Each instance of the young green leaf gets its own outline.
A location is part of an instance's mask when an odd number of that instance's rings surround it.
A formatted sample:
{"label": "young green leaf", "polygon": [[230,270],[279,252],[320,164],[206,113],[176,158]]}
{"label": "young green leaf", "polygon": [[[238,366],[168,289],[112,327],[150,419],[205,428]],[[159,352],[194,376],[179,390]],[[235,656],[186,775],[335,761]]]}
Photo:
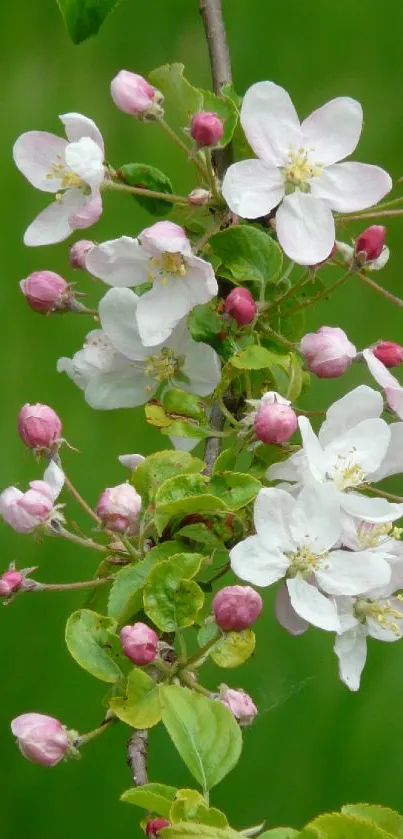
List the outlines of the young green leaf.
{"label": "young green leaf", "polygon": [[173,823],[190,821],[215,827],[224,828],[228,827],[228,821],[224,813],[217,809],[208,807],[204,797],[197,791],[190,789],[183,789],[177,791],[174,801],[169,812],[169,820]]}
{"label": "young green leaf", "polygon": [[266,283],[275,283],[280,274],[283,260],[281,249],[269,234],[249,225],[237,225],[220,232],[212,236],[209,243],[214,253],[220,257],[222,265],[226,268],[233,280],[240,283],[256,281],[260,286],[266,287]]}
{"label": "young green leaf", "polygon": [[113,647],[113,634],[116,627],[116,621],[109,617],[105,617],[89,610],[83,609],[73,613],[69,618],[66,625],[65,638],[68,649],[70,653],[80,666],[96,678],[109,683],[116,683],[124,677],[119,664],[119,657]]}
{"label": "young green leaf", "polygon": [[162,630],[168,632],[191,625],[195,622],[198,613],[203,606],[204,596],[199,586],[191,579],[199,569],[204,556],[194,553],[182,553],[174,556],[169,560],[160,563],[150,572],[144,591],[144,610],[156,626]]}
{"label": "young green leaf", "polygon": [[[128,185],[168,194],[172,194],[173,190],[171,181],[164,173],[155,167],[146,164],[134,163],[122,165],[117,173],[118,178]],[[135,194],[133,194],[133,198],[153,216],[164,216],[172,210],[172,203],[163,200]]]}
{"label": "young green leaf", "polygon": [[236,668],[248,660],[255,650],[256,640],[254,632],[249,628],[240,632],[229,632],[224,634],[217,642],[212,649],[210,654],[213,661],[219,666],[223,668]]}
{"label": "young green leaf", "polygon": [[168,827],[164,828],[164,839],[240,839],[244,835],[233,830],[229,827],[223,828],[192,822],[181,822]]}
{"label": "young green leaf", "polygon": [[142,669],[135,667],[129,673],[126,692],[125,696],[114,696],[109,700],[110,707],[114,714],[129,725],[137,729],[151,728],[161,720],[161,704],[158,684]]}
{"label": "young green leaf", "polygon": [[108,603],[108,615],[116,620],[117,624],[121,626],[143,608],[142,592],[147,576],[154,564],[154,558],[150,552],[144,560],[135,564],[124,567],[116,576],[110,591]]}
{"label": "young green leaf", "polygon": [[261,487],[260,481],[250,475],[233,472],[223,472],[214,475],[211,480],[210,487],[211,492],[224,501],[228,509],[233,510],[237,510],[243,508],[254,500]]}
{"label": "young green leaf", "polygon": [[224,132],[222,138],[217,144],[220,147],[225,147],[231,141],[238,122],[239,114],[238,108],[233,99],[223,94],[219,96],[210,91],[201,90],[203,101],[202,110],[210,112],[216,113],[223,123],[224,127]]}
{"label": "young green leaf", "polygon": [[168,450],[156,452],[140,463],[133,474],[132,483],[143,499],[143,506],[147,507],[161,484],[169,478],[183,474],[199,473],[203,470],[205,465],[203,461],[186,452]]}
{"label": "young green leaf", "polygon": [[168,819],[172,803],[174,800],[177,792],[176,788],[162,784],[154,783],[150,783],[142,786],[131,788],[124,792],[121,796],[121,801],[143,808],[152,812],[164,818]]}
{"label": "young green leaf", "polygon": [[296,839],[300,831],[290,827],[278,827],[269,830],[259,835],[259,839]]}
{"label": "young green leaf", "polygon": [[162,708],[162,720],[177,750],[191,773],[205,791],[216,785],[235,765],[239,759],[242,747],[241,731],[232,714],[222,703],[178,686],[170,685],[161,687]]}
{"label": "young green leaf", "polygon": [[274,352],[260,345],[255,344],[251,344],[231,357],[230,362],[233,367],[244,370],[257,370],[270,368],[275,364],[288,370],[290,359],[289,355],[283,355]]}
{"label": "young green leaf", "polygon": [[152,71],[149,75],[149,81],[164,94],[165,100],[165,104],[169,109],[173,109],[177,114],[183,127],[189,124],[191,116],[202,109],[203,99],[202,93],[188,82],[183,75],[184,69],[184,65],[179,63],[166,64]]}
{"label": "young green leaf", "polygon": [[158,513],[169,516],[206,511],[226,510],[226,503],[208,492],[207,480],[203,475],[189,474],[170,478],[162,484],[156,494],[155,499],[156,509]]}
{"label": "young green leaf", "polygon": [[403,839],[403,816],[396,811],[389,808],[378,805],[360,803],[354,804],[344,805],[341,810],[342,814],[352,815],[361,818],[369,819],[377,824],[381,828],[399,839]]}
{"label": "young green leaf", "polygon": [[356,816],[336,813],[322,815],[309,822],[299,835],[300,839],[391,839],[391,834],[377,825],[376,822],[366,818],[360,818]]}
{"label": "young green leaf", "polygon": [[58,5],[64,19],[67,30],[74,44],[78,44],[97,33],[105,19],[112,10],[118,4],[119,0],[57,0]]}

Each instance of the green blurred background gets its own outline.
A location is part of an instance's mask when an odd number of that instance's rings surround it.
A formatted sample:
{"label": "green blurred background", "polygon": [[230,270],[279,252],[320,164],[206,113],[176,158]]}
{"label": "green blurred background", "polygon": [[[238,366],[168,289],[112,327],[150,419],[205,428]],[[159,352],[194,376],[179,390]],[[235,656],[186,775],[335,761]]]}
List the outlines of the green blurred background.
{"label": "green blurred background", "polygon": [[[30,250],[22,245],[23,230],[48,200],[21,177],[12,164],[11,147],[18,134],[32,128],[62,133],[57,114],[75,110],[92,116],[104,133],[108,158],[115,166],[131,160],[159,165],[172,177],[176,193],[192,187],[191,170],[155,125],[142,125],[115,110],[109,95],[109,81],[121,67],[143,74],[166,61],[184,61],[188,78],[201,87],[210,83],[207,56],[196,0],[124,0],[104,25],[99,36],[76,48],[69,42],[54,0],[22,0],[1,5],[0,18],[2,77],[1,183],[0,200],[2,207],[0,313],[2,410],[0,416],[1,486],[26,483],[41,471],[24,451],[15,431],[15,417],[23,402],[47,401],[62,415],[66,437],[82,454],[65,453],[66,469],[92,504],[104,486],[123,481],[127,475],[116,459],[121,452],[149,452],[160,442],[145,426],[140,412],[95,413],[85,405],[80,392],[54,369],[58,356],[72,354],[92,325],[85,317],[43,318],[27,309],[17,282],[34,269],[54,269],[92,294],[92,282],[70,271],[66,245]],[[214,805],[224,808],[235,826],[245,826],[266,819],[268,826],[281,823],[298,826],[320,811],[339,808],[344,801],[372,801],[403,809],[403,791],[400,741],[403,736],[403,645],[369,644],[369,660],[358,696],[339,684],[331,637],[314,629],[299,639],[291,638],[274,623],[269,594],[264,618],[260,620],[258,652],[252,663],[227,677],[228,683],[249,689],[262,712],[252,728],[245,731],[243,761],[212,795]],[[67,614],[82,604],[81,596],[61,593],[19,598],[1,613],[0,671],[2,675],[0,738],[1,835],[13,839],[27,834],[33,839],[60,839],[139,835],[137,810],[118,802],[118,796],[131,782],[124,758],[127,729],[122,725],[86,747],[81,762],[64,764],[51,771],[30,764],[21,758],[9,732],[9,720],[30,709],[52,714],[83,732],[98,724],[104,688],[76,666],[64,648],[63,631]],[[265,0],[228,0],[224,2],[236,87],[241,94],[253,81],[270,78],[287,87],[302,116],[334,96],[351,95],[363,103],[366,127],[357,158],[384,166],[395,177],[402,175],[402,48],[403,6],[395,0],[355,0],[270,3]],[[401,312],[354,279],[312,315],[309,326],[341,325],[360,348],[381,337],[402,341]],[[89,552],[48,538],[42,546],[1,526],[2,570],[12,558],[25,566],[40,564],[39,578],[48,581],[86,579],[93,573],[98,559]],[[134,235],[153,220],[127,196],[107,195],[104,216],[92,232],[99,241],[124,233]],[[193,782],[160,731],[151,735],[150,778],[191,787]],[[400,296],[403,243],[398,219],[388,225],[392,258],[378,280]],[[358,367],[341,381],[315,383],[311,398],[316,407],[324,407],[355,382],[366,380],[365,371]],[[210,687],[223,678],[223,671],[210,670]],[[80,512],[72,503],[71,512],[81,523]]]}

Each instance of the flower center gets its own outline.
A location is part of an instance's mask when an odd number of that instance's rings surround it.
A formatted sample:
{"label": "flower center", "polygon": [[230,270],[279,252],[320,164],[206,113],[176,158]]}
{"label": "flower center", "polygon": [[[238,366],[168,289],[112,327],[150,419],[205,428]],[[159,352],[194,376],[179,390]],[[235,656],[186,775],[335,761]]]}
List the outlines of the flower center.
{"label": "flower center", "polygon": [[149,259],[150,271],[150,282],[158,278],[164,285],[167,281],[167,274],[172,276],[183,277],[186,275],[187,266],[183,256],[181,253],[174,253],[164,252],[159,256],[155,256]]}
{"label": "flower center", "polygon": [[370,601],[360,597],[356,602],[354,608],[354,612],[357,618],[363,622],[368,618],[375,620],[384,630],[391,631],[398,637],[402,637],[402,630],[396,621],[401,621],[403,617],[402,612],[394,608],[388,598],[382,601]]}
{"label": "flower center", "polygon": [[310,161],[308,149],[300,148],[296,152],[290,147],[288,154],[288,164],[283,169],[283,173],[285,184],[285,191],[287,195],[298,189],[302,192],[310,192],[310,187],[309,180],[322,174],[323,170],[320,164],[314,164]]}
{"label": "flower center", "polygon": [[66,166],[59,154],[58,156],[59,162],[57,161],[52,163],[50,172],[46,173],[46,179],[49,180],[57,179],[61,181],[61,188],[65,189],[74,187],[79,188],[87,187],[85,183],[79,176]]}
{"label": "flower center", "polygon": [[342,490],[352,487],[356,487],[364,482],[366,475],[361,466],[356,461],[356,449],[352,448],[349,452],[342,454],[338,454],[333,470],[333,475],[328,474],[328,478],[333,482],[337,489]]}
{"label": "flower center", "polygon": [[159,353],[155,355],[146,358],[144,370],[145,374],[159,383],[170,380],[178,376],[184,363],[184,356],[176,356],[172,349],[168,347],[163,347]]}
{"label": "flower center", "polygon": [[308,546],[301,546],[297,551],[288,553],[287,555],[290,561],[290,565],[288,571],[288,576],[293,577],[297,575],[301,575],[305,578],[309,577],[312,573],[320,567],[322,560],[327,557],[327,553],[319,555],[312,552]]}
{"label": "flower center", "polygon": [[361,549],[376,547],[385,541],[392,538],[398,540],[400,537],[402,530],[401,528],[394,527],[392,523],[376,524],[362,521],[357,529],[357,534],[359,545]]}

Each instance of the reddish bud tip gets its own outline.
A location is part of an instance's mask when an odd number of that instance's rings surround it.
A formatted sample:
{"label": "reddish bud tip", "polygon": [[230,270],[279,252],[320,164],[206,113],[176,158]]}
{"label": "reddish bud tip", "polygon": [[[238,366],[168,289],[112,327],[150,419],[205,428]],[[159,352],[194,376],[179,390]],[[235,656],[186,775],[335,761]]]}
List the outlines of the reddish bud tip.
{"label": "reddish bud tip", "polygon": [[213,611],[217,625],[225,631],[241,631],[249,627],[256,621],[260,614],[263,607],[263,602],[261,597],[252,587],[235,585],[226,587],[220,590],[215,596],[212,603]]}
{"label": "reddish bud tip", "polygon": [[314,333],[308,333],[302,338],[299,348],[301,353],[304,357],[308,370],[321,378],[331,378],[341,376],[350,366],[357,353],[355,346],[350,342],[344,331],[338,328],[323,326]]}
{"label": "reddish bud tip", "polygon": [[19,716],[12,721],[11,728],[21,752],[26,758],[32,762],[46,766],[53,766],[60,762],[69,750],[70,746],[68,734],[63,725],[56,719],[46,715],[35,713],[28,713]]}
{"label": "reddish bud tip", "polygon": [[188,198],[189,203],[196,206],[203,206],[207,204],[211,198],[211,194],[208,190],[200,188],[196,188],[191,192],[189,193]]}
{"label": "reddish bud tip", "polygon": [[167,820],[162,818],[155,818],[148,821],[146,825],[145,831],[147,835],[151,839],[156,839],[159,835],[159,831],[165,827],[169,827],[171,823]]}
{"label": "reddish bud tip", "polygon": [[6,598],[17,592],[20,588],[24,580],[24,577],[22,573],[16,570],[10,570],[3,573],[0,578],[0,596]]}
{"label": "reddish bud tip", "polygon": [[190,133],[192,137],[199,147],[214,146],[219,142],[223,135],[224,131],[224,127],[223,123],[216,113],[212,112],[206,112],[202,111],[194,115],[191,120]]}
{"label": "reddish bud tip", "polygon": [[89,240],[79,240],[71,246],[69,254],[70,261],[70,265],[75,269],[86,270],[86,266],[85,259],[86,255],[91,248],[94,247],[94,243]]}
{"label": "reddish bud tip", "polygon": [[154,660],[157,654],[158,644],[159,638],[152,628],[141,622],[138,622],[133,625],[127,625],[122,628],[120,632],[120,640],[124,654],[134,663],[140,666],[145,665]]}
{"label": "reddish bud tip", "polygon": [[134,116],[157,116],[162,114],[161,104],[163,100],[162,94],[148,83],[146,79],[139,75],[122,69],[111,82],[111,93],[113,101],[118,108],[125,113]]}
{"label": "reddish bud tip", "polygon": [[49,406],[38,403],[31,405],[27,403],[21,409],[19,413],[17,422],[18,432],[22,440],[27,447],[34,449],[50,449],[61,436],[62,428],[62,423],[55,411]]}
{"label": "reddish bud tip", "polygon": [[251,724],[258,712],[258,710],[250,696],[241,689],[232,689],[222,684],[220,690],[219,699],[231,712],[238,721],[241,726],[247,726]]}
{"label": "reddish bud tip", "polygon": [[38,271],[30,274],[27,278],[20,281],[20,287],[29,305],[33,310],[43,314],[50,313],[56,311],[66,311],[69,307],[69,301],[71,298],[71,293],[69,285],[62,277],[55,273],[50,271]]}
{"label": "reddish bud tip", "polygon": [[386,232],[386,227],[379,225],[373,225],[364,230],[356,240],[354,253],[359,262],[362,263],[371,262],[377,259],[381,254],[385,244]]}
{"label": "reddish bud tip", "polygon": [[235,287],[229,294],[225,300],[224,307],[225,313],[235,319],[238,324],[242,326],[251,323],[256,315],[257,305],[251,293],[248,289],[241,287]]}
{"label": "reddish bud tip", "polygon": [[96,510],[97,514],[105,526],[105,527],[114,532],[136,532],[138,524],[138,517],[141,507],[141,497],[129,483],[124,483],[117,486],[105,489],[100,498]]}
{"label": "reddish bud tip", "polygon": [[376,358],[382,362],[387,368],[398,366],[403,362],[403,347],[396,343],[388,341],[383,341],[372,347],[372,351]]}
{"label": "reddish bud tip", "polygon": [[254,415],[254,429],[257,439],[266,444],[280,444],[286,442],[296,431],[298,424],[296,413],[291,406],[289,401],[276,392],[268,392],[263,396],[257,409]]}

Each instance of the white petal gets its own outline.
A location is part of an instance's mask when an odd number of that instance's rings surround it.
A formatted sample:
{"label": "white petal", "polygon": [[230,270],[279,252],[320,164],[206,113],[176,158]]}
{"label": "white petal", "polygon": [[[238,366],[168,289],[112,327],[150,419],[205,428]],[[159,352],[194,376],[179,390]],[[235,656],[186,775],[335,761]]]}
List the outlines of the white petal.
{"label": "white petal", "polygon": [[28,246],[36,246],[53,244],[62,241],[68,237],[72,231],[72,227],[70,221],[71,216],[81,208],[84,204],[86,199],[82,192],[74,189],[70,189],[58,200],[54,201],[42,211],[26,230],[24,236],[24,244]]}
{"label": "white petal", "polygon": [[297,636],[302,634],[308,629],[309,624],[298,615],[294,610],[291,604],[288,590],[285,585],[282,585],[277,592],[275,603],[275,612],[278,622],[292,635]]}
{"label": "white petal", "polygon": [[320,481],[324,480],[326,471],[326,464],[323,450],[316,435],[315,434],[308,418],[301,415],[298,421],[303,444],[303,449],[306,459],[308,468],[315,480]]}
{"label": "white petal", "polygon": [[313,553],[320,554],[334,546],[340,537],[340,507],[337,498],[331,488],[315,482],[315,483],[303,488],[298,498],[289,520],[289,529],[296,544],[300,546],[308,546]]}
{"label": "white petal", "polygon": [[176,450],[188,452],[192,451],[200,442],[200,439],[194,439],[190,438],[173,436],[169,435],[169,438],[173,446]]}
{"label": "white petal", "polygon": [[381,270],[385,266],[389,260],[390,256],[390,250],[385,244],[380,255],[378,258],[370,262],[366,267],[368,270],[373,271]]}
{"label": "white petal", "polygon": [[261,540],[264,544],[271,545],[276,548],[279,547],[284,551],[295,549],[295,545],[290,535],[289,521],[296,504],[295,499],[288,493],[283,490],[275,488],[263,488],[259,492],[256,498],[254,508],[254,522],[256,530]]}
{"label": "white petal", "polygon": [[98,146],[104,153],[104,147],[102,135],[93,120],[83,115],[76,113],[69,113],[60,115],[60,119],[64,125],[67,138],[70,143],[80,140],[83,137],[90,137]]}
{"label": "white petal", "polygon": [[252,583],[257,586],[267,587],[284,576],[288,567],[288,560],[282,553],[274,551],[269,552],[259,539],[258,536],[250,536],[236,545],[230,552],[231,567],[234,572],[239,578]]}
{"label": "white petal", "polygon": [[103,208],[101,195],[99,191],[93,190],[90,196],[86,196],[85,202],[81,208],[70,216],[69,222],[72,229],[85,229],[94,224],[101,217]]}
{"label": "white petal", "polygon": [[311,181],[312,194],[326,202],[331,209],[341,212],[354,212],[365,209],[378,203],[392,188],[392,181],[388,173],[380,167],[356,162],[346,162],[333,165],[325,169],[324,173]]}
{"label": "white petal", "polygon": [[102,328],[116,349],[130,360],[141,360],[147,356],[148,352],[143,346],[139,335],[136,317],[137,305],[139,298],[134,292],[125,288],[111,288],[99,302],[99,312]]}
{"label": "white petal", "polygon": [[104,178],[103,154],[100,148],[91,138],[83,137],[78,141],[67,145],[65,152],[65,158],[67,164],[73,172],[91,186],[96,187],[100,185]]}
{"label": "white petal", "polygon": [[403,628],[403,603],[396,597],[392,597],[380,604],[382,606],[388,606],[400,613],[401,618],[393,618],[390,616],[384,624],[369,616],[367,618],[367,627],[369,636],[381,641],[390,643],[401,639]]}
{"label": "white petal", "polygon": [[344,510],[350,515],[367,520],[367,521],[377,523],[383,523],[393,521],[399,518],[403,515],[403,504],[397,504],[389,502],[383,498],[369,497],[353,492],[340,493],[340,502]]}
{"label": "white petal", "polygon": [[[176,350],[177,354],[184,357],[183,367],[181,371],[189,381],[183,383],[178,377],[177,386],[187,391],[203,396],[209,395],[214,391],[221,379],[221,363],[219,357],[212,347],[206,344],[196,342],[192,339],[184,321],[175,328],[166,344]],[[177,340],[181,335],[183,340]]]}
{"label": "white petal", "polygon": [[301,128],[303,135],[303,146],[307,149],[314,149],[312,156],[317,162],[326,166],[337,162],[352,154],[358,143],[362,128],[363,117],[362,108],[359,102],[349,97],[338,97],[327,103],[322,107],[316,110],[302,123]]}
{"label": "white petal", "polygon": [[96,376],[101,372],[108,372],[115,369],[122,364],[123,357],[118,353],[102,330],[98,329],[90,332],[86,337],[84,345],[82,349],[75,353],[72,359],[68,358],[60,358],[57,363],[57,371],[66,373],[81,389],[85,389],[90,379]]}
{"label": "white petal", "polygon": [[[389,387],[392,388],[400,388],[400,383],[390,372],[386,366],[375,356],[371,349],[368,348],[363,350],[363,356],[368,366],[369,371],[379,385],[383,388]],[[382,406],[383,408],[383,401]]]}
{"label": "white petal", "polygon": [[57,463],[53,460],[51,460],[45,471],[43,476],[43,480],[51,487],[53,499],[55,500],[59,495],[64,485],[65,479],[64,472]]}
{"label": "white petal", "polygon": [[169,276],[155,279],[152,288],[140,297],[138,301],[136,314],[140,337],[144,346],[155,346],[167,340],[178,323],[190,312],[194,305],[191,292],[185,278]]}
{"label": "white petal", "polygon": [[348,393],[345,396],[338,400],[328,409],[325,422],[322,425],[318,436],[321,444],[325,446],[333,440],[343,435],[346,431],[355,426],[360,422],[369,418],[376,418],[380,417],[383,411],[383,400],[379,392],[365,385],[361,385]]}
{"label": "white petal", "polygon": [[284,182],[280,170],[259,160],[251,160],[241,161],[232,165],[227,170],[222,185],[222,194],[230,209],[235,213],[243,218],[254,219],[267,215],[271,210],[279,204],[284,195]]}
{"label": "white petal", "polygon": [[289,258],[300,265],[314,265],[326,259],[329,255],[334,244],[335,236],[335,228],[332,214],[328,206],[311,194],[297,191],[285,197],[276,214],[276,232],[281,246]]}
{"label": "white petal", "polygon": [[[347,474],[350,468],[357,466],[363,471],[363,479],[379,468],[386,454],[390,441],[391,434],[388,426],[385,421],[379,418],[365,419],[357,425],[345,432],[343,436],[334,439],[326,448],[326,463],[329,474],[343,475],[344,470]],[[347,476],[344,486],[354,485],[356,479],[353,473],[350,485]]]}
{"label": "white petal", "polygon": [[184,228],[173,222],[165,220],[157,222],[151,226],[142,230],[138,237],[139,241],[145,252],[152,256],[158,256],[164,253],[180,253],[183,255],[191,255],[191,243],[187,237]]}
{"label": "white petal", "polygon": [[57,193],[61,186],[61,179],[56,177],[48,177],[52,172],[52,164],[64,164],[64,155],[67,144],[65,140],[47,132],[31,131],[23,134],[16,141],[13,148],[13,158],[18,168],[33,186],[43,191]]}
{"label": "white petal", "polygon": [[218,293],[218,284],[211,264],[205,260],[192,254],[186,258],[187,269],[186,278],[189,284],[192,297],[194,301],[193,305],[202,304],[207,302]]}
{"label": "white petal", "polygon": [[[385,456],[382,461],[380,466],[375,472],[371,473],[371,481],[374,482],[381,480],[386,477],[403,472],[403,422],[395,422],[388,425],[390,433],[390,442]],[[402,395],[403,397],[403,388]]]}
{"label": "white petal", "polygon": [[136,453],[134,454],[125,454],[118,457],[119,462],[124,466],[132,471],[136,469],[145,459],[143,455]]}
{"label": "white petal", "polygon": [[358,691],[360,684],[360,679],[366,660],[366,631],[362,624],[336,637],[334,649],[339,661],[339,673],[341,681],[352,691]]}
{"label": "white petal", "polygon": [[302,450],[295,453],[285,460],[271,465],[266,472],[265,476],[269,481],[278,480],[294,482],[301,480],[301,468],[303,465],[305,458],[303,451]]}
{"label": "white petal", "polygon": [[122,369],[98,375],[89,382],[85,392],[85,398],[89,405],[95,409],[102,410],[108,410],[120,408],[129,408],[136,407],[145,403],[153,396],[157,386],[149,377],[144,375],[143,370],[136,369],[129,365]]}
{"label": "white petal", "polygon": [[339,620],[334,601],[321,594],[315,586],[311,585],[299,575],[286,581],[286,582],[292,606],[299,616],[313,625],[328,631],[338,631],[339,627]]}
{"label": "white petal", "polygon": [[331,552],[315,575],[320,587],[329,594],[340,595],[352,595],[364,594],[379,586],[387,585],[391,576],[391,568],[379,553],[368,551],[348,551],[338,550]]}
{"label": "white petal", "polygon": [[94,276],[99,278],[111,286],[120,287],[129,287],[144,283],[148,280],[150,275],[149,266],[149,257],[145,253],[136,239],[127,236],[123,236],[118,239],[107,241],[90,249],[86,256],[86,269]]}
{"label": "white petal", "polygon": [[242,105],[240,120],[249,143],[257,156],[268,163],[278,166],[283,166],[287,162],[290,146],[296,151],[302,146],[302,135],[298,116],[288,93],[281,87],[272,82],[264,81],[252,85],[245,94]]}

